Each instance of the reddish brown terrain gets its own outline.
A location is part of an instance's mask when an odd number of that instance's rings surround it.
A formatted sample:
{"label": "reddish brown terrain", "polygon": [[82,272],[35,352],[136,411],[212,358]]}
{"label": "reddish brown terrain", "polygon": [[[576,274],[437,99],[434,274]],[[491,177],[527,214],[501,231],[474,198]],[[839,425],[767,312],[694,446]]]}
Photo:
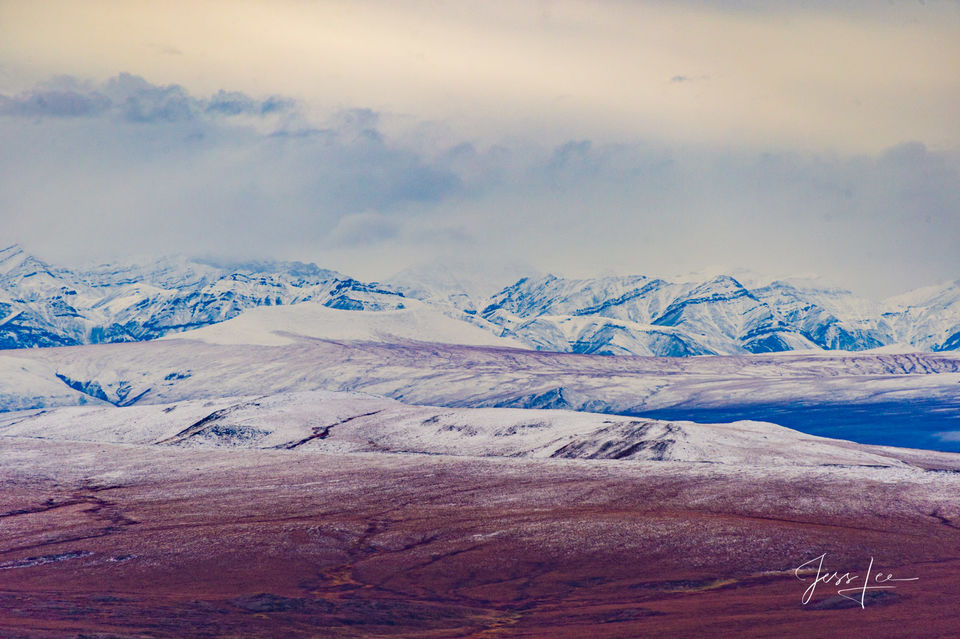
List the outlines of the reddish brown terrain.
{"label": "reddish brown terrain", "polygon": [[[808,637],[951,637],[960,632],[960,476],[956,472],[854,467],[788,467],[777,469],[700,463],[479,459],[428,455],[303,453],[296,451],[210,450],[61,442],[7,436],[0,451],[0,637],[185,637]],[[801,584],[792,569],[824,553],[824,569],[863,574],[873,556],[875,571],[919,579],[868,593],[865,608],[836,595],[836,586],[820,584],[807,606],[800,602],[812,576]]]}

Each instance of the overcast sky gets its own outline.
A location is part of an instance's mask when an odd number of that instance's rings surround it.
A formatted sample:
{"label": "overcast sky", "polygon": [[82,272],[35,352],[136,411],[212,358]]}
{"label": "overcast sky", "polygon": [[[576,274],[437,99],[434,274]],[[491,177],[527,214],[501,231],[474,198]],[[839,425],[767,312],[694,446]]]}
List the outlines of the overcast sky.
{"label": "overcast sky", "polygon": [[576,276],[613,272],[664,275],[724,265],[780,275],[815,272],[873,298],[960,276],[960,2],[697,1],[431,2],[380,1],[36,2],[0,0],[0,243],[18,241],[47,259],[67,263],[141,252],[306,260],[368,279],[382,279],[418,261],[449,255],[525,261],[544,271]]}

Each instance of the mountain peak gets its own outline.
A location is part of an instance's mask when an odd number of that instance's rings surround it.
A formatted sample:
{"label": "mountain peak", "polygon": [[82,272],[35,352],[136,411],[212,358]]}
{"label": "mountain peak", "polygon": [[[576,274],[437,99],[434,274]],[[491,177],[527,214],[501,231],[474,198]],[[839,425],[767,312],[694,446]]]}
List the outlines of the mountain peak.
{"label": "mountain peak", "polygon": [[[22,257],[26,255],[22,247],[19,244],[15,243],[4,248],[0,249],[0,273],[4,270],[4,265],[13,263],[18,257]],[[16,262],[19,263],[20,259]]]}
{"label": "mountain peak", "polygon": [[0,276],[15,276],[25,270],[30,272],[41,271],[49,271],[50,268],[48,264],[26,252],[20,244],[14,243],[1,250],[0,251]]}
{"label": "mountain peak", "polygon": [[333,270],[322,268],[312,262],[263,260],[237,261],[229,261],[210,259],[196,259],[196,263],[210,266],[230,272],[245,273],[259,273],[282,274],[314,279],[348,279],[348,276]]}
{"label": "mountain peak", "polygon": [[730,275],[722,274],[716,276],[711,279],[708,283],[713,284],[719,284],[727,286],[732,286],[741,288],[745,288],[737,279]]}
{"label": "mountain peak", "polygon": [[733,277],[728,275],[717,275],[711,279],[701,283],[693,288],[685,297],[687,300],[714,298],[718,296],[733,297],[744,295],[750,295],[749,290]]}

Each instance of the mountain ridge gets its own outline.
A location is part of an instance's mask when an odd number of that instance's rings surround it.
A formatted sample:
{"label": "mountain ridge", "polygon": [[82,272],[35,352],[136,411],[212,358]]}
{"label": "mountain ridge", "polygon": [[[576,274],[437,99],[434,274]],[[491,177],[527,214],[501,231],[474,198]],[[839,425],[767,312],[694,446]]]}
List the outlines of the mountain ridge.
{"label": "mountain ridge", "polygon": [[841,288],[821,286],[809,280],[754,278],[756,285],[746,285],[726,274],[674,280],[638,275],[571,279],[549,274],[533,274],[519,279],[486,296],[495,281],[518,273],[516,264],[496,270],[496,277],[471,272],[462,276],[437,264],[406,270],[384,283],[362,281],[312,263],[269,261],[219,261],[170,256],[148,263],[106,264],[75,270],[50,265],[15,244],[0,250],[0,349],[59,346],[154,339],[228,321],[253,308],[311,303],[334,309],[371,312],[399,310],[417,300],[439,312],[535,350],[611,355],[695,356],[804,350],[860,351],[884,347],[936,351],[960,349],[960,281],[922,288],[876,304]]}

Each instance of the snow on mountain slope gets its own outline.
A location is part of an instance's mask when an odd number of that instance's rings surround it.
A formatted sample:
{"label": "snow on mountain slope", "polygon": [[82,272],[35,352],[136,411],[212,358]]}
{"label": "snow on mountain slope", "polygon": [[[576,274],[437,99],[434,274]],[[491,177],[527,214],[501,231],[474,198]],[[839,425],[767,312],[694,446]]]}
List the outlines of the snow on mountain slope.
{"label": "snow on mountain slope", "polygon": [[893,325],[893,340],[900,343],[910,343],[926,350],[940,351],[960,349],[960,279],[940,286],[928,287],[914,292],[888,299],[885,304],[886,310],[883,317]]}
{"label": "snow on mountain slope", "polygon": [[107,404],[107,402],[65,385],[50,368],[39,362],[21,358],[0,355],[0,408],[5,411],[10,411],[38,407],[62,405]]}
{"label": "snow on mountain slope", "polygon": [[594,315],[569,316],[542,315],[521,323],[507,333],[519,336],[539,350],[605,355],[644,355],[677,356],[705,354],[705,350],[686,338],[683,332],[672,327],[663,327]]}
{"label": "snow on mountain slope", "polygon": [[17,296],[25,301],[31,301],[44,299],[62,292],[64,288],[72,288],[76,283],[67,271],[55,269],[46,263],[24,252],[20,246],[15,244],[0,250],[0,282],[6,290],[16,290]]}
{"label": "snow on mountain slope", "polygon": [[[614,277],[595,280],[567,280],[549,276],[535,281],[523,280],[499,293],[483,311],[483,317],[542,349],[607,354],[631,353],[670,356],[797,350],[817,347],[780,318],[775,311],[732,278],[723,275],[702,283],[683,282],[678,284],[641,277]],[[573,339],[566,339],[572,317],[591,317],[601,324],[585,336],[580,330]]]}
{"label": "snow on mountain slope", "polygon": [[514,336],[544,350],[602,354],[693,355],[709,353],[680,331],[652,326],[653,321],[679,292],[690,288],[644,277],[613,277],[590,280],[568,280],[549,275],[538,279],[524,278],[492,297],[481,313],[482,318],[503,328],[505,335]]}
{"label": "snow on mountain slope", "polygon": [[99,402],[125,406],[314,390],[360,391],[413,403],[454,407],[499,407],[572,410],[720,423],[745,419],[775,422],[818,435],[837,436],[867,443],[960,451],[955,434],[960,431],[960,359],[949,354],[839,354],[819,351],[697,358],[611,357],[400,340],[378,341],[329,340],[293,337],[285,345],[218,344],[183,338],[144,342],[5,351],[0,411]]}
{"label": "snow on mountain slope", "polygon": [[854,296],[849,292],[841,289],[812,287],[807,283],[791,281],[776,281],[764,287],[752,291],[757,298],[776,310],[785,323],[793,328],[814,346],[830,350],[865,350],[878,347],[891,341],[891,330],[881,316],[880,306]]}
{"label": "snow on mountain slope", "polygon": [[270,448],[350,452],[424,453],[452,455],[581,459],[650,460],[761,465],[833,465],[905,466],[892,449],[885,454],[846,442],[810,436],[768,423],[701,424],[625,418],[569,411],[504,409],[456,409],[406,405],[392,400],[354,393],[315,392],[180,402],[175,404],[114,408],[80,407],[0,415],[0,435],[7,437],[36,437],[48,439],[198,447]]}
{"label": "snow on mountain slope", "polygon": [[85,287],[68,271],[55,269],[41,260],[27,254],[16,244],[0,250],[0,348],[19,348],[35,346],[51,346],[81,343],[96,321],[83,316],[78,309],[91,297]]}
{"label": "snow on mountain slope", "polygon": [[110,308],[112,322],[137,339],[151,339],[173,332],[178,332],[228,320],[251,308],[295,304],[307,301],[315,301],[334,308],[379,310],[398,307],[402,302],[402,296],[376,285],[366,284],[314,266],[296,263],[288,264],[235,265],[211,278],[209,274],[198,281],[178,288],[161,288],[148,291],[140,290],[130,295],[130,284],[121,290],[126,304],[116,304],[117,297],[108,298],[100,308]]}
{"label": "snow on mountain slope", "polygon": [[289,306],[262,307],[251,309],[235,318],[191,331],[169,335],[163,339],[182,339],[197,340],[213,344],[235,344],[278,345],[295,343],[292,335],[330,340],[391,341],[404,340],[425,341],[439,343],[526,348],[524,344],[515,340],[501,338],[473,325],[447,317],[437,310],[417,300],[405,299],[397,309],[359,311],[330,308],[321,304],[310,302]]}
{"label": "snow on mountain slope", "polygon": [[681,292],[688,290],[693,286],[677,286],[661,280],[652,280],[643,276],[611,277],[580,280],[564,279],[551,275],[536,279],[524,278],[495,295],[481,313],[485,316],[503,318],[501,323],[508,324],[513,317],[523,318],[546,314],[555,315],[601,315],[643,323],[648,323],[664,309]]}
{"label": "snow on mountain slope", "polygon": [[102,265],[75,272],[53,268],[27,254],[17,245],[0,251],[0,345],[9,348],[143,340],[228,320],[251,308],[316,301],[334,308],[380,310],[402,306],[403,296],[391,289],[357,281],[330,270],[298,262],[271,262],[220,264],[194,261],[181,257],[171,257],[141,264]]}
{"label": "snow on mountain slope", "polygon": [[760,301],[738,282],[729,276],[720,276],[699,285],[674,300],[661,316],[653,320],[654,324],[684,328],[685,333],[699,337],[699,342],[712,354],[731,354],[744,350],[751,352],[773,352],[791,350],[801,350],[813,347],[806,339],[796,333],[766,304]]}
{"label": "snow on mountain slope", "polygon": [[[700,358],[607,357],[440,344],[301,340],[284,345],[209,344],[194,339],[171,339],[148,342],[7,351],[3,357],[20,362],[61,388],[85,389],[91,395],[115,404],[162,403],[192,399],[320,389],[361,391],[422,404],[457,406],[498,406],[571,409],[633,414],[677,406],[720,407],[732,404],[757,403],[801,404],[936,401],[957,400],[960,378],[960,359],[943,354],[840,355],[818,352]],[[13,365],[5,382],[12,392],[18,387],[20,372]],[[17,395],[17,406],[27,406],[33,392]],[[49,400],[34,405],[53,406]]]}
{"label": "snow on mountain slope", "polygon": [[38,314],[31,305],[24,304],[4,297],[0,297],[0,349],[11,349],[33,347],[64,346],[76,343],[76,338],[59,329],[46,318]]}
{"label": "snow on mountain slope", "polygon": [[454,319],[541,350],[613,355],[681,356],[818,349],[857,351],[897,345],[932,351],[960,349],[960,282],[924,289],[877,305],[815,280],[772,279],[745,273],[743,282],[728,275],[682,277],[674,281],[640,276],[615,276],[576,280],[547,276],[525,277],[491,295],[496,286],[517,275],[522,266],[496,263],[486,266],[456,259],[451,267],[430,263],[401,272],[387,285],[361,282],[315,265],[296,262],[215,263],[172,257],[140,264],[106,265],[75,271],[52,267],[14,245],[0,251],[0,348],[146,340],[226,321],[252,308],[315,302],[339,309],[379,311],[400,308],[408,298],[416,298]]}
{"label": "snow on mountain slope", "polygon": [[[898,343],[915,346],[914,350],[947,350],[960,347],[960,284],[951,284],[877,304],[811,279],[766,280],[752,275],[750,288],[724,274],[702,282],[690,277],[671,282],[639,276],[570,280],[550,276],[522,280],[493,296],[480,315],[513,335],[545,350],[611,354],[631,353],[676,356],[817,349],[859,351]],[[588,336],[569,329],[574,317],[588,316],[596,320]],[[631,327],[604,318],[634,322]],[[661,327],[660,332],[651,333],[651,327]],[[661,328],[673,329],[666,336]]]}
{"label": "snow on mountain slope", "polygon": [[97,289],[115,289],[134,284],[143,284],[162,289],[175,289],[195,287],[214,281],[223,275],[224,269],[211,264],[199,262],[178,255],[141,258],[134,262],[117,264],[111,263],[98,264],[76,269],[76,276],[87,285]]}

